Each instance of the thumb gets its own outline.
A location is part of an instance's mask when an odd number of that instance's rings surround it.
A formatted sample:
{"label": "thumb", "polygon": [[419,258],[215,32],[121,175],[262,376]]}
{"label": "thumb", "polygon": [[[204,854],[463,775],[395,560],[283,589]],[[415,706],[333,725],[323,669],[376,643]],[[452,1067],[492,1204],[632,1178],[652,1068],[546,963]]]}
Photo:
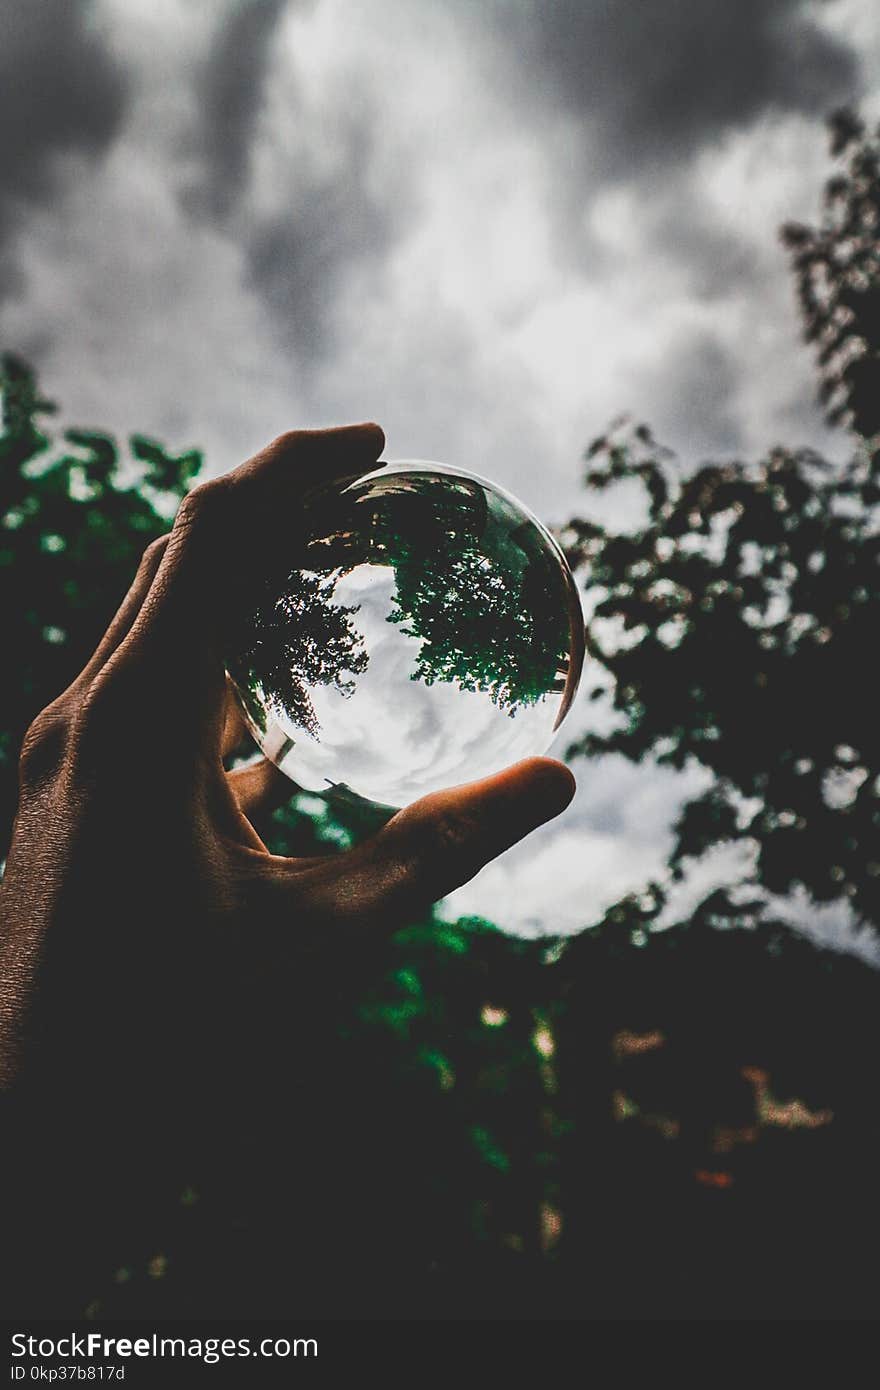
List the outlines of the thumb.
{"label": "thumb", "polygon": [[482,867],[539,826],[564,811],[575,792],[574,776],[562,763],[546,758],[531,758],[490,777],[431,794],[398,813],[377,835],[336,862],[338,869],[344,869],[346,899],[353,914],[366,918],[396,916],[428,906],[472,878]]}

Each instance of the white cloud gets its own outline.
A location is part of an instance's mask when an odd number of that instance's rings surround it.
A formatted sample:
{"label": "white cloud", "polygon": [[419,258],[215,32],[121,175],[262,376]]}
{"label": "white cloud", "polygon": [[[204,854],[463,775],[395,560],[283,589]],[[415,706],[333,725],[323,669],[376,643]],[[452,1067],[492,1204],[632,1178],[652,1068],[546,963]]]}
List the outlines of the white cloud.
{"label": "white cloud", "polygon": [[566,934],[596,923],[622,895],[641,890],[650,880],[663,878],[665,859],[672,845],[671,826],[683,801],[705,789],[707,776],[697,771],[681,774],[654,766],[636,766],[617,756],[574,766],[579,786],[573,803],[560,819],[547,825],[481,871],[477,877],[447,898],[443,911],[451,915],[474,914],[499,922],[515,934],[534,935],[549,930]]}

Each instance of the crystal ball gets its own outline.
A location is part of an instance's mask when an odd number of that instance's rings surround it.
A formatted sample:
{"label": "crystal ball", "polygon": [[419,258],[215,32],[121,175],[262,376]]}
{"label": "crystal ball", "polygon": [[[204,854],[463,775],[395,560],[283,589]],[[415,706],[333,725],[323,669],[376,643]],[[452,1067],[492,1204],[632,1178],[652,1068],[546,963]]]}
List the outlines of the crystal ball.
{"label": "crystal ball", "polygon": [[501,487],[467,471],[432,462],[399,460],[351,482],[318,488],[307,499],[285,554],[269,565],[256,607],[239,625],[226,663],[248,724],[262,751],[304,791],[347,795],[396,809],[432,791],[491,774],[524,757],[545,753],[572,704],[584,659],[584,626],[580,599],[572,574],[556,541],[530,511]]}

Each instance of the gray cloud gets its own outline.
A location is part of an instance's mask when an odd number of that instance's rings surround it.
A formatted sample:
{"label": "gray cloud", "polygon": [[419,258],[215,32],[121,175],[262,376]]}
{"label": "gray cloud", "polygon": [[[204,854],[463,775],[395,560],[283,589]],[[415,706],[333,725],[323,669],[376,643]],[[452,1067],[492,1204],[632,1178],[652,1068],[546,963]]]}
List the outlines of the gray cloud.
{"label": "gray cloud", "polygon": [[5,0],[0,18],[0,173],[0,289],[7,288],[14,275],[11,258],[3,242],[34,202],[47,200],[56,184],[57,159],[66,154],[98,155],[108,146],[119,128],[126,107],[127,77],[92,26],[93,6],[88,3],[75,4],[65,0]]}
{"label": "gray cloud", "polygon": [[246,193],[251,152],[264,95],[264,87],[271,56],[271,47],[281,18],[291,0],[247,0],[234,4],[214,34],[197,80],[199,129],[195,145],[202,157],[199,184],[190,191],[191,206],[197,211],[201,205],[213,217],[224,218]]}
{"label": "gray cloud", "polygon": [[362,108],[352,113],[341,113],[333,134],[337,155],[332,169],[322,168],[319,160],[309,169],[301,170],[291,189],[291,203],[281,211],[256,219],[246,234],[245,247],[251,281],[267,305],[286,348],[295,354],[301,370],[311,374],[336,346],[335,305],[345,296],[346,286],[357,274],[371,271],[378,276],[406,215],[407,200],[402,189],[389,188],[380,193],[370,179],[371,160],[377,134],[367,111]]}
{"label": "gray cloud", "polygon": [[817,112],[855,94],[859,70],[853,51],[819,27],[801,0],[655,0],[637,5],[594,0],[523,0],[512,5],[496,0],[493,7],[500,33],[514,46],[518,74],[530,73],[522,94],[537,93],[542,103],[566,109],[589,123],[593,156],[611,173],[624,156],[629,174],[638,163],[678,159],[729,127],[745,124],[766,109]]}
{"label": "gray cloud", "polygon": [[[385,170],[381,181],[372,177],[376,151],[384,135],[368,79],[354,72],[321,118],[303,100],[294,38],[283,72],[283,119],[270,133],[268,154],[277,183],[268,202],[254,187],[254,159],[259,152],[267,89],[283,24],[291,13],[308,14],[316,10],[316,0],[234,0],[212,37],[196,77],[196,127],[187,143],[196,156],[194,176],[181,191],[182,206],[198,220],[207,219],[229,230],[241,244],[250,284],[266,307],[284,349],[296,363],[299,375],[311,373],[335,348],[334,310],[351,278],[368,267],[379,271],[404,217],[407,202],[404,170]],[[302,131],[310,130],[312,141],[303,142]]]}
{"label": "gray cloud", "polygon": [[677,451],[689,465],[709,455],[730,455],[740,451],[744,442],[736,405],[736,392],[743,373],[742,365],[723,343],[709,333],[690,335],[673,357],[668,358],[634,381],[634,403],[649,398],[654,404],[650,424],[657,438]]}

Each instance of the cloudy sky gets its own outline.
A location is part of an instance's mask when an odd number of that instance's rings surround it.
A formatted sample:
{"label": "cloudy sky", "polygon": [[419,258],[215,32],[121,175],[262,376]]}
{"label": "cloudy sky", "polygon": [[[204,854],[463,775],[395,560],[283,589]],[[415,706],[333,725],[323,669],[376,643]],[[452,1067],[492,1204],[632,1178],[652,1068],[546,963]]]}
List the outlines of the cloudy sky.
{"label": "cloudy sky", "polygon": [[[710,454],[756,453],[778,439],[831,446],[813,403],[810,358],[798,341],[792,291],[775,231],[783,219],[814,217],[827,164],[822,117],[845,100],[880,115],[880,7],[872,0],[287,0],[0,0],[0,343],[35,360],[68,422],[153,433],[180,447],[203,446],[212,471],[224,471],[284,428],[375,418],[387,429],[389,457],[437,457],[497,478],[553,523],[579,505],[578,470],[583,445],[623,410],[645,419],[690,462]],[[484,875],[459,901],[480,911],[499,904],[525,930],[545,916],[571,928],[659,867],[680,781],[616,765],[582,769],[580,794],[564,821]]]}

